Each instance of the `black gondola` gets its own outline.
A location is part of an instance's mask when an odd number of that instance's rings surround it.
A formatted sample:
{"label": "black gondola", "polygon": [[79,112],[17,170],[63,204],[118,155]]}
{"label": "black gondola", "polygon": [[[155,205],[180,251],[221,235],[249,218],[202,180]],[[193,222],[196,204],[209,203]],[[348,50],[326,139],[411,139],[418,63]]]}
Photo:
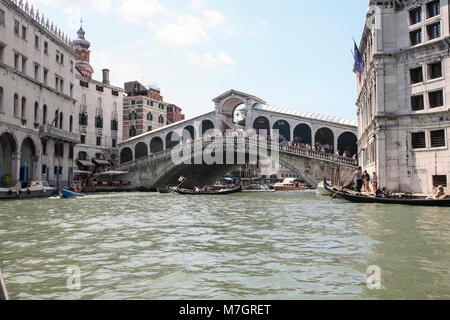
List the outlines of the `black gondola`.
{"label": "black gondola", "polygon": [[242,192],[242,188],[240,185],[239,187],[226,189],[216,190],[207,191],[203,192],[198,192],[194,190],[189,189],[175,188],[171,188],[172,191],[183,195],[225,195]]}
{"label": "black gondola", "polygon": [[341,190],[331,186],[325,179],[324,183],[324,187],[332,194],[337,194],[337,196],[348,201],[358,203],[371,203],[394,204],[410,205],[423,206],[429,206],[450,207],[450,199],[447,195],[447,198],[439,200],[437,199],[428,199],[425,197],[415,196],[411,195],[403,197],[396,196],[386,197],[378,197],[369,195],[357,194],[351,193],[345,190]]}

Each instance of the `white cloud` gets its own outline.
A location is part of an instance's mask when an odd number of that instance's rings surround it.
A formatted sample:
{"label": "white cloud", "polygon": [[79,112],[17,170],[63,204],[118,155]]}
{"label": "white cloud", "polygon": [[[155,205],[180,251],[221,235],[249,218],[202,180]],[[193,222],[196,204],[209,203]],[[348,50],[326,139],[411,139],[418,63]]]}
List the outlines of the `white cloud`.
{"label": "white cloud", "polygon": [[[192,52],[188,54],[188,61],[192,64],[200,66],[204,68],[210,69],[214,69],[219,65],[231,65],[235,64],[235,61],[225,53],[224,52],[220,52],[217,56],[215,56],[208,52],[201,55],[197,55]],[[229,71],[229,69],[226,70]]]}
{"label": "white cloud", "polygon": [[143,20],[147,19],[158,14],[166,13],[168,10],[156,0],[123,0],[120,5],[116,8],[116,12],[118,13],[122,20],[131,23],[135,24],[139,24]]}
{"label": "white cloud", "polygon": [[191,0],[190,7],[192,9],[197,11],[202,9],[206,7],[206,2],[202,0]]}
{"label": "white cloud", "polygon": [[226,21],[226,18],[222,14],[217,11],[204,11],[203,14],[204,19],[203,20],[204,26],[207,28],[215,28],[222,24],[222,23]]}

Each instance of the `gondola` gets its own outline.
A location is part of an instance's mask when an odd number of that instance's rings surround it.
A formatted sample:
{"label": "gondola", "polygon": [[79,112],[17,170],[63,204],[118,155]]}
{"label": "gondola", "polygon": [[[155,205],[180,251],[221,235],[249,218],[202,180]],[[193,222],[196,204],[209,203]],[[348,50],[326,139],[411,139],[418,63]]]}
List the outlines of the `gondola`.
{"label": "gondola", "polygon": [[155,189],[158,190],[156,191],[162,194],[168,194],[173,192],[170,188],[166,187],[164,188],[159,188]]}
{"label": "gondola", "polygon": [[371,203],[394,204],[408,205],[425,206],[429,206],[450,207],[450,197],[447,196],[447,198],[439,200],[435,199],[427,199],[427,197],[410,195],[408,196],[404,195],[403,197],[392,195],[394,196],[388,197],[379,197],[371,195],[356,194],[348,192],[348,191],[335,188],[328,184],[326,180],[324,180],[324,187],[332,194],[337,194],[337,196],[348,201],[356,203]]}
{"label": "gondola", "polygon": [[225,195],[242,192],[242,188],[240,185],[239,187],[231,188],[228,189],[214,190],[203,192],[196,192],[195,190],[178,188],[174,187],[175,188],[170,188],[172,191],[182,195]]}

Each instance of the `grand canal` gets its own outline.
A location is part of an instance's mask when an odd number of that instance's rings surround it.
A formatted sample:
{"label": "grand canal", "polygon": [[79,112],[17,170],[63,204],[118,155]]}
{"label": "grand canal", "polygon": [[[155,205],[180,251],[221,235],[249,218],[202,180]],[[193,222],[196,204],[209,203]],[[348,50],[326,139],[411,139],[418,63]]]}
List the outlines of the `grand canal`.
{"label": "grand canal", "polygon": [[[11,299],[438,299],[450,299],[450,209],[401,206],[359,205],[336,200],[327,205],[326,198],[310,194],[238,194],[220,197],[192,197],[151,193],[94,194],[77,200],[63,200],[55,199],[0,202],[0,265]],[[370,290],[367,285],[367,270],[368,266],[378,266],[381,271],[381,290]],[[80,268],[80,290],[68,290],[68,267]]]}

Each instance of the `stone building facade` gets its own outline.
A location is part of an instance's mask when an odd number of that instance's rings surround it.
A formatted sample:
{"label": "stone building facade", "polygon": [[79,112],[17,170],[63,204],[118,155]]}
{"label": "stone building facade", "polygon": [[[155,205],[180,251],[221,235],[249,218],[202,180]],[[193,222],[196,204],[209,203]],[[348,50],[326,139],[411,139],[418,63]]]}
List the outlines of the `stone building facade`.
{"label": "stone building facade", "polygon": [[126,95],[123,100],[123,140],[125,140],[165,126],[168,124],[167,115],[167,110],[169,103],[163,101],[163,98],[160,94],[160,89],[155,87],[146,87],[137,81],[125,83],[125,91]]}
{"label": "stone building facade", "polygon": [[450,95],[450,63],[449,0],[413,0],[383,1],[370,1],[360,48],[365,64],[365,69],[358,87],[357,109],[359,126],[358,139],[360,165],[370,173],[377,172],[381,187],[385,186],[392,191],[427,193],[433,192],[433,187],[440,185],[447,187],[450,176],[450,111],[449,107]]}
{"label": "stone building facade", "polygon": [[85,32],[81,27],[78,33],[78,38],[72,42],[77,53],[77,57],[75,65],[76,69],[76,93],[78,100],[76,107],[77,115],[77,126],[79,129],[81,143],[75,147],[75,158],[79,169],[86,170],[91,170],[93,169],[79,163],[79,159],[85,164],[90,162],[92,167],[96,165],[105,166],[108,162],[112,165],[116,164],[118,159],[117,154],[117,144],[122,141],[123,96],[123,89],[110,84],[108,69],[102,69],[102,81],[98,81],[93,79],[94,70],[90,64],[90,44],[85,38]]}
{"label": "stone building facade", "polygon": [[[77,130],[77,115],[75,111],[76,98],[75,94],[75,71],[74,64],[76,53],[71,42],[63,32],[35,9],[22,1],[0,0],[0,166],[3,185],[12,184],[19,180],[48,180],[54,183],[59,170],[61,183],[65,183],[73,169],[74,147],[80,140]],[[28,175],[24,176],[26,165]]]}
{"label": "stone building facade", "polygon": [[167,124],[172,124],[181,121],[185,120],[185,116],[186,115],[182,114],[182,109],[179,107],[173,104],[171,104],[167,106]]}

